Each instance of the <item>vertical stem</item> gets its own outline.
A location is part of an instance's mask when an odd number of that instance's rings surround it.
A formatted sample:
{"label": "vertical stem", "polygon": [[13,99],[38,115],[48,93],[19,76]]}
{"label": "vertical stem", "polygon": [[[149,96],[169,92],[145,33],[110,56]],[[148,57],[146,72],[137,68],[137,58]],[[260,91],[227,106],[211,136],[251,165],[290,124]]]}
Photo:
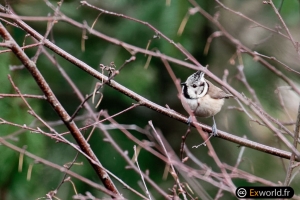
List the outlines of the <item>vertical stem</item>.
{"label": "vertical stem", "polygon": [[[295,154],[293,151],[290,158],[289,166],[287,172],[286,178],[284,184],[284,185],[288,186],[290,183],[290,181],[293,169],[293,164],[295,160]],[[297,149],[297,145],[298,141],[297,143],[299,137],[300,121],[300,102],[299,105],[297,117],[295,131],[294,136],[294,140],[293,144],[295,148],[296,149]]]}
{"label": "vertical stem", "polygon": [[92,159],[88,159],[91,164],[106,188],[111,191],[117,196],[121,196],[120,195],[117,189],[113,183],[105,170],[102,166],[98,159],[81,133],[77,126],[58,100],[46,81],[38,69],[33,61],[31,61],[5,28],[0,21],[0,34],[1,36],[9,46],[9,47],[31,74],[40,88],[47,98],[47,102],[48,101],[59,116],[69,130],[84,153]]}

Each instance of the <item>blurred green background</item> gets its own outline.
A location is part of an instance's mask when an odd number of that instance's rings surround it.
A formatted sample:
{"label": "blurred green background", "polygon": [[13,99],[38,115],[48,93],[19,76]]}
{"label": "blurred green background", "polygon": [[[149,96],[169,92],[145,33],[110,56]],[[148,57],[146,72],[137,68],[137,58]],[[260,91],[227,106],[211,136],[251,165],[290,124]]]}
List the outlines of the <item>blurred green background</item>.
{"label": "blurred green background", "polygon": [[[224,37],[214,38],[207,55],[203,53],[208,37],[218,29],[210,22],[198,13],[190,17],[181,36],[176,33],[190,6],[189,1],[176,0],[170,1],[170,5],[166,5],[166,1],[90,0],[89,4],[111,11],[124,14],[149,23],[176,43],[180,43],[187,50],[203,65],[209,65],[209,70],[222,79],[225,70],[229,71],[227,82],[238,91],[252,98],[245,86],[236,78],[238,62],[236,56],[236,47]],[[19,154],[3,146],[0,146],[0,200],[36,199],[55,189],[63,177],[62,173],[41,164],[34,164],[31,180],[26,180],[28,167],[35,161],[25,157],[22,172],[18,171]],[[230,34],[254,51],[276,58],[299,72],[299,57],[290,41],[254,25],[246,19],[224,10],[213,1],[198,0],[199,6],[212,15],[218,14],[220,22]],[[168,105],[172,109],[187,116],[177,96],[177,90],[165,67],[159,58],[152,58],[149,66],[145,69],[148,57],[137,53],[136,60],[125,66],[115,80],[129,89],[162,106]],[[112,61],[119,68],[131,55],[124,49],[87,33],[84,52],[81,47],[82,30],[62,21],[58,21],[48,39],[54,40],[56,45],[96,69],[100,71],[99,64],[109,65]],[[287,85],[275,75],[248,55],[242,54],[245,76],[255,91],[264,109],[272,116],[282,122],[295,121],[300,96],[287,89],[280,90],[290,117],[285,113],[275,92],[276,88]],[[145,49],[148,41],[153,40],[148,48],[179,59],[186,59],[174,46],[163,39],[153,39],[155,33],[144,25],[119,17],[101,14],[93,29],[122,41]],[[16,133],[20,130],[16,127],[0,124],[0,138],[15,133],[17,134],[8,141],[20,147],[26,146],[26,150],[52,162],[62,165],[72,160],[77,152],[68,145],[59,143],[44,136],[26,131]],[[239,106],[235,100],[231,99],[226,101],[222,111],[216,117],[218,129],[268,145],[284,149],[284,145],[266,128],[250,120],[245,113],[232,109],[226,109],[230,106]],[[182,136],[187,129],[186,125],[144,107],[138,107],[115,118],[119,124],[135,124],[143,128],[147,127],[149,119],[160,130],[178,156]],[[239,168],[275,183],[284,182],[288,162],[277,157],[246,148]],[[139,185],[140,175],[129,169],[124,169],[127,165],[124,160],[109,143],[103,141],[104,135],[97,129],[90,142],[92,148],[104,166],[132,187],[143,193]],[[15,93],[6,76],[10,74],[23,94],[42,94],[32,77],[25,69],[10,71],[10,66],[21,64],[12,53],[1,53],[0,58],[0,93]],[[42,54],[37,61],[37,66],[68,113],[72,114],[80,103],[80,101],[55,67]],[[228,1],[221,1],[229,7],[272,29],[280,23],[271,7],[259,1]],[[0,117],[11,122],[48,130],[27,113],[28,109],[19,98],[0,98]],[[170,175],[166,180],[162,179],[165,163],[142,149],[138,158],[142,171],[149,170],[149,176],[166,192],[173,186],[174,180]],[[104,97],[97,111],[103,109],[112,115],[130,106],[134,101],[106,85],[102,90]],[[73,80],[84,95],[92,92],[97,80],[62,58],[54,55],[58,62]],[[86,22],[90,27],[100,13],[95,10],[80,6],[79,1],[66,0],[62,5],[61,12],[80,23]],[[23,1],[8,0],[15,12],[22,16],[46,16],[54,13],[44,1],[34,0]],[[282,2],[281,14],[295,39],[299,42],[299,2],[295,0]],[[235,165],[240,149],[236,144],[213,137],[211,141],[221,161],[230,165]],[[219,171],[216,165],[208,154],[206,146],[195,149],[190,148],[204,141],[194,129],[185,142],[197,158],[214,170]],[[59,120],[57,115],[45,100],[28,99],[29,103],[44,120],[50,122]],[[85,158],[79,155],[78,162],[83,162],[83,166],[73,165],[72,170],[96,182],[101,182]],[[134,143],[118,130],[109,130],[110,135],[115,139],[122,149],[132,156]],[[104,197],[102,193],[73,178],[79,193],[83,194],[88,191],[98,198]],[[195,71],[170,63],[177,77],[183,81]],[[71,183],[65,183],[58,192],[57,197],[61,199],[71,199],[74,194]],[[23,44],[26,32],[6,24],[7,28],[18,43]],[[29,25],[43,35],[46,31],[47,21],[26,21]],[[292,80],[299,86],[299,76],[286,70],[272,60],[273,65]],[[198,181],[213,199],[219,189],[203,181]],[[127,199],[138,199],[133,194],[114,181]],[[300,180],[298,174],[291,184],[297,195],[300,191]],[[241,179],[233,179],[236,186],[248,185],[252,183]],[[130,133],[142,140],[148,140],[146,136],[136,131]],[[37,48],[24,50],[30,58],[35,54]],[[150,187],[151,194],[157,199],[162,199],[158,193]],[[63,125],[53,127],[59,132],[67,131]],[[198,119],[203,123],[211,125],[212,119]],[[226,192],[222,199],[235,198],[233,195]],[[78,121],[78,127],[84,126],[88,120]],[[199,169],[193,162],[188,161],[187,165]],[[25,39],[25,44],[29,44],[33,41],[29,37]],[[275,1],[276,6],[280,7],[281,1]],[[55,7],[58,1],[50,1]],[[66,136],[70,141],[75,142],[71,137]],[[86,111],[81,111],[78,115],[83,115]],[[228,62],[233,58],[235,63]],[[0,1],[3,6],[5,1]]]}

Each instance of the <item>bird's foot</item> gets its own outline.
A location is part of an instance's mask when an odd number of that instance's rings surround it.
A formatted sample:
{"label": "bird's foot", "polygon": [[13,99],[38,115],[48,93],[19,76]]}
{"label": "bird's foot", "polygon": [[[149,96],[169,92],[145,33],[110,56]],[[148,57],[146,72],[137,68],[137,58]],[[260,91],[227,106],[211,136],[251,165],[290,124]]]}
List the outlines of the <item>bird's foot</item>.
{"label": "bird's foot", "polygon": [[190,126],[193,121],[192,120],[192,116],[189,116],[188,120],[187,121],[188,126]]}
{"label": "bird's foot", "polygon": [[217,134],[218,131],[217,128],[214,117],[213,115],[213,120],[212,133],[210,133],[214,136],[218,136],[218,132]]}
{"label": "bird's foot", "polygon": [[218,132],[217,134],[218,131],[215,123],[212,127],[212,133],[210,133],[214,136],[218,136]]}

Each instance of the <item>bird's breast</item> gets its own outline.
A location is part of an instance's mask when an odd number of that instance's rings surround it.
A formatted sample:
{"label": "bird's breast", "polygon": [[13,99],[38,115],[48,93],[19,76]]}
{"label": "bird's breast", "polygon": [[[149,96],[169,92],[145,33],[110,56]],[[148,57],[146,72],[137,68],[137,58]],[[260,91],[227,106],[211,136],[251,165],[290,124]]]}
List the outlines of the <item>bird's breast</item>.
{"label": "bird's breast", "polygon": [[[203,117],[209,117],[213,116],[218,113],[221,109],[224,103],[224,99],[214,99],[209,96],[210,95],[204,95],[206,96],[196,99],[184,99],[185,101],[185,103],[183,103],[183,108],[184,106],[185,110],[190,109],[196,116]],[[188,105],[188,109],[187,107]]]}

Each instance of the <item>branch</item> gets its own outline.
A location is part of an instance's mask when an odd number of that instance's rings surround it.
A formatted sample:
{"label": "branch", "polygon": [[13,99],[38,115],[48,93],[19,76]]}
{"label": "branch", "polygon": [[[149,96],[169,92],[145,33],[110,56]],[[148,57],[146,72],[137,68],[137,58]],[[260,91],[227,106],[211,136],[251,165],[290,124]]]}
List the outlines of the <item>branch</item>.
{"label": "branch", "polygon": [[176,174],[175,168],[174,167],[171,161],[171,159],[165,147],[163,142],[162,141],[162,140],[154,127],[152,121],[149,121],[148,123],[153,130],[155,134],[155,135],[160,143],[161,147],[162,147],[166,157],[167,157],[168,161],[167,165],[168,164],[170,164],[172,171],[170,172],[173,176],[176,182],[178,187],[179,187],[179,190],[182,195],[184,199],[185,200],[187,200],[186,193],[186,191],[182,188],[179,178]]}
{"label": "branch", "polygon": [[95,162],[89,161],[102,181],[106,188],[113,192],[114,194],[118,196],[120,195],[118,191],[111,180],[106,172],[102,167],[100,163],[83,136],[78,128],[74,122],[75,121],[70,121],[70,117],[63,107],[57,99],[55,95],[40,72],[37,68],[34,62],[31,61],[24,52],[14,40],[12,37],[2,24],[0,21],[0,34],[5,41],[10,45],[10,48],[28,70],[31,74],[47,98],[48,101],[60,117],[75,139],[82,150],[84,152]]}
{"label": "branch", "polygon": [[[100,33],[91,29],[85,24],[83,26],[71,19],[66,17],[65,21],[74,25],[80,27],[84,29],[88,29],[91,33],[108,41],[115,44],[123,47],[128,50],[135,52],[144,52],[152,56],[157,56],[175,63],[192,68],[203,71],[207,75],[230,91],[230,92],[253,110],[257,116],[263,120],[269,129],[278,135],[280,139],[284,142],[286,146],[296,154],[299,159],[300,155],[299,151],[292,146],[282,134],[269,121],[266,117],[267,113],[262,109],[258,107],[242,95],[228,84],[220,79],[204,67],[190,54],[180,45],[174,44],[174,42],[161,33],[161,32],[154,27],[148,23],[140,20],[135,19],[125,15],[107,11],[102,9],[91,6],[93,8],[101,11],[107,14],[116,16],[135,21],[142,24],[147,26],[157,34],[161,35],[164,39],[171,43],[186,56],[190,60],[197,66],[190,66],[190,64],[186,62],[182,63],[180,60],[169,57],[162,55],[158,52],[154,53],[145,50],[123,42]],[[227,37],[236,45],[238,50],[245,50],[252,56],[257,59],[269,69],[278,76],[288,83],[292,87],[294,91],[300,94],[300,91],[293,82],[293,81],[286,76],[280,71],[261,58],[256,58],[253,52],[249,49],[227,32],[224,28],[219,22],[206,12],[197,5],[197,3],[194,3],[199,12],[207,18],[216,24],[224,34]],[[274,123],[280,126],[283,125],[275,120],[270,120]],[[81,2],[85,3],[84,1]]]}
{"label": "branch", "polygon": [[275,6],[272,0],[269,0],[268,2],[272,7],[274,11],[278,17],[280,21],[284,27],[284,28],[286,31],[288,35],[290,40],[295,48],[297,53],[299,54],[297,55],[300,55],[299,48],[298,44],[295,41],[287,26],[284,21],[279,12]]}
{"label": "branch", "polygon": [[[187,122],[187,118],[176,112],[158,105],[139,95],[113,80],[106,83],[111,87],[133,99],[140,103],[142,105],[162,114],[166,115],[179,121],[185,123]],[[270,154],[278,156],[284,158],[289,159],[292,153],[285,151],[268,146],[243,138],[218,130],[219,137],[237,144],[261,151]],[[67,60],[99,80],[107,81],[108,77],[95,70],[95,69],[73,56],[68,53],[49,41],[50,40],[45,40],[44,45],[48,48]],[[198,67],[192,64],[163,55],[159,53],[154,52],[123,43],[115,39],[106,37],[108,41],[118,45],[125,46],[126,44],[126,49],[137,49],[144,53],[154,56],[163,58],[172,62],[191,68],[195,69],[199,69]],[[27,24],[20,20],[14,21],[23,29],[28,33],[41,42],[43,40],[43,36],[27,25]],[[211,127],[203,124],[197,123],[197,127],[198,126],[202,127],[205,131],[211,131]],[[220,82],[221,80],[204,68],[205,73],[209,73],[213,77]],[[233,89],[227,84],[222,82],[225,87],[228,88],[231,93]],[[95,35],[100,36],[98,32],[91,30]],[[241,95],[235,91],[233,91],[236,95],[240,97]],[[261,115],[261,111],[257,111],[258,114]],[[3,10],[0,5],[0,10],[4,11]],[[299,160],[298,156],[295,160]],[[80,23],[76,22],[77,26]],[[243,101],[246,101],[243,97]]]}
{"label": "branch", "polygon": [[[174,111],[156,104],[141,96],[113,80],[109,81],[106,84],[140,103],[140,104],[160,113],[175,119],[183,123],[187,123],[187,118],[178,113]],[[234,135],[223,131],[218,130],[219,139],[220,138],[233,142],[242,146],[244,146],[273,155],[288,159],[291,157],[291,153],[286,151],[281,150],[273,147],[268,146],[243,138]],[[71,55],[54,44],[48,40],[44,40],[44,45],[48,48],[86,72],[99,80],[102,80],[106,82],[109,78],[75,57]],[[159,57],[186,67],[194,69],[199,69],[199,67],[189,63],[167,56],[163,55],[158,52],[154,52],[130,45],[110,37],[104,35],[98,32],[93,30],[88,30],[93,34],[106,40],[114,44],[122,46],[127,49],[133,49],[139,52],[154,56]],[[251,104],[245,98],[226,83],[222,81],[208,70],[204,68],[204,72],[206,73],[212,78],[223,85],[232,93],[248,105]],[[14,20],[18,25],[28,33],[41,42],[43,40],[43,36],[41,35],[21,20]],[[265,113],[261,110],[257,110],[254,106],[250,105],[250,107],[260,118],[264,118],[263,117],[262,113]],[[211,131],[211,127],[197,122],[196,125],[201,127],[207,131]],[[81,24],[77,22],[72,20],[67,22],[72,22],[73,25],[84,28]],[[0,11],[9,12],[4,8],[0,6]],[[300,161],[300,157],[296,157],[296,161]]]}
{"label": "branch", "polygon": [[107,189],[100,185],[88,179],[61,166],[39,157],[29,152],[10,143],[5,140],[1,137],[0,138],[0,143],[5,146],[13,150],[21,153],[33,159],[39,163],[41,163],[45,165],[58,170],[63,173],[65,173],[77,179],[82,181],[91,186],[111,196],[116,196],[116,195]]}
{"label": "branch", "polygon": [[[295,154],[293,152],[290,158],[290,161],[289,166],[286,177],[284,184],[284,185],[288,186],[290,184],[291,174],[292,176],[293,167],[292,167],[294,163],[295,158]],[[299,135],[300,123],[300,103],[299,105],[298,112],[297,116],[295,132],[294,136],[294,140],[293,144],[296,149],[297,147],[298,139]]]}

